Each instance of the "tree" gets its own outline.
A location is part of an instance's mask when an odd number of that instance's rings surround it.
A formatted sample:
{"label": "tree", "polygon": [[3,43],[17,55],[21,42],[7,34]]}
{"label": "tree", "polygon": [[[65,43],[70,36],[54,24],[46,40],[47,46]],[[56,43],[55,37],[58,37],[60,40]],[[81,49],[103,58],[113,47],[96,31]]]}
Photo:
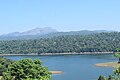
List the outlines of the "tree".
{"label": "tree", "polygon": [[51,74],[48,70],[48,68],[41,65],[43,63],[41,61],[37,59],[36,60],[26,59],[22,59],[24,60],[17,61],[8,66],[8,67],[7,71],[3,73],[3,79],[6,80],[51,80]]}
{"label": "tree", "polygon": [[114,73],[113,77],[112,75],[107,76],[109,77],[99,76],[98,80],[120,80],[120,67],[113,71]]}
{"label": "tree", "polygon": [[113,71],[115,75],[120,76],[120,66],[119,68]]}
{"label": "tree", "polygon": [[109,74],[108,80],[115,80],[114,76],[110,75]]}
{"label": "tree", "polygon": [[8,67],[8,65],[10,65],[13,61],[9,59],[2,57],[0,57],[0,76],[2,76],[2,73],[5,72]]}
{"label": "tree", "polygon": [[106,80],[104,76],[99,76],[98,80]]}
{"label": "tree", "polygon": [[116,57],[119,59],[118,63],[120,63],[120,54],[117,52],[115,52],[114,55]]}

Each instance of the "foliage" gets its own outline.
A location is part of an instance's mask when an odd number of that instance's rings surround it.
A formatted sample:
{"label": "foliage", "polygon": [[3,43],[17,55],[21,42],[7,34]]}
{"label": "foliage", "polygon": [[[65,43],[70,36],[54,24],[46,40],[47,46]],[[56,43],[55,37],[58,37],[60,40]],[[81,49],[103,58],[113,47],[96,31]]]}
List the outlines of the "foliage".
{"label": "foliage", "polygon": [[99,76],[98,80],[105,80],[105,77],[103,76]]}
{"label": "foliage", "polygon": [[2,76],[2,73],[5,72],[8,67],[8,65],[10,65],[13,61],[9,59],[1,57],[0,58],[0,76]]}
{"label": "foliage", "polygon": [[83,35],[66,35],[48,38],[40,39],[23,40],[16,40],[4,41],[0,41],[0,54],[21,54],[21,53],[23,54],[38,53],[38,54],[43,53],[62,53],[67,52],[65,53],[70,52],[79,52],[77,53],[82,52],[110,52],[115,51],[117,50],[115,49],[120,47],[120,33],[116,32],[113,32],[109,33],[101,33],[97,34]]}
{"label": "foliage", "polygon": [[112,72],[114,72],[114,75],[109,75],[108,77],[100,76],[99,76],[98,80],[120,80],[120,67]]}
{"label": "foliage", "polygon": [[119,76],[120,74],[120,66],[119,68],[113,71],[115,75]]}
{"label": "foliage", "polygon": [[120,53],[118,52],[117,52],[113,55],[119,59],[118,63],[120,63]]}
{"label": "foliage", "polygon": [[51,74],[48,70],[47,67],[42,66],[41,64],[42,64],[40,60],[36,59],[37,60],[26,59],[22,59],[24,60],[17,61],[13,63],[10,65],[9,66],[6,72],[3,73],[3,80],[51,80]]}
{"label": "foliage", "polygon": [[[99,80],[120,80],[120,67],[118,68],[117,69],[113,71],[114,75],[109,75],[109,77],[105,77],[100,75],[98,79]],[[114,56],[118,58],[119,58],[118,64],[119,62],[120,64],[120,54],[119,53],[120,49],[117,48],[117,52],[115,52]]]}
{"label": "foliage", "polygon": [[115,57],[120,58],[120,55],[117,51],[114,55]]}

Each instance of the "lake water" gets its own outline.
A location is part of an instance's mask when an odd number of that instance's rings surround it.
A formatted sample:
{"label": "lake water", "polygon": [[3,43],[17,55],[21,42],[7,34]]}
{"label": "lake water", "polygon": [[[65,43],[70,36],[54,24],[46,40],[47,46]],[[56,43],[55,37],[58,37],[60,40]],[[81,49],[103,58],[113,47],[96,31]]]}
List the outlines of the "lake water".
{"label": "lake water", "polygon": [[43,64],[44,65],[49,67],[49,70],[53,70],[54,72],[54,70],[63,71],[63,74],[52,75],[52,80],[97,80],[99,76],[99,75],[103,75],[106,76],[110,74],[112,74],[113,68],[107,67],[108,68],[104,67],[95,67],[94,64],[104,62],[116,61],[117,60],[113,55],[109,54],[100,54],[98,55],[67,55],[51,56],[6,56],[6,58],[9,58],[13,60],[19,60],[25,58],[29,58],[33,59],[38,58],[41,60],[42,60]]}

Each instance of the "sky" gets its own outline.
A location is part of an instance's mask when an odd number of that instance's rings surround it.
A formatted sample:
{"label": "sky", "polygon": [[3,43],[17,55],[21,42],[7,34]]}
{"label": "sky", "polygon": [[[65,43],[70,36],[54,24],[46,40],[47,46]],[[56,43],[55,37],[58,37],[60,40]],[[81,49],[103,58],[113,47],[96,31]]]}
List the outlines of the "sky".
{"label": "sky", "polygon": [[21,32],[36,28],[50,27],[58,30],[59,31],[70,31],[89,30],[113,30],[120,31],[120,0],[0,0],[0,34],[4,34],[12,32]]}

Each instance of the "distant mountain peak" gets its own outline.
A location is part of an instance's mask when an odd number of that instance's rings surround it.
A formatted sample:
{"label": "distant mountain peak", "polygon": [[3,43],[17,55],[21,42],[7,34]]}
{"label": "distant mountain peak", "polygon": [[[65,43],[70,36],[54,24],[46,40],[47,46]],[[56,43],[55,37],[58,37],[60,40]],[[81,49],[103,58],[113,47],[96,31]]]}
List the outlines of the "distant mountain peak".
{"label": "distant mountain peak", "polygon": [[58,31],[49,27],[44,27],[46,28],[35,28],[31,30],[24,32],[20,33],[23,35],[40,35],[52,33],[56,32]]}
{"label": "distant mountain peak", "polygon": [[19,33],[21,32],[16,32],[5,34],[1,35],[4,37],[14,36],[12,37],[16,36],[20,36],[31,35],[42,35],[52,33],[54,33],[58,31],[50,27],[45,27],[43,28],[36,28],[23,32]]}
{"label": "distant mountain peak", "polygon": [[105,32],[106,33],[115,32],[117,31],[107,30],[92,30],[94,31],[89,30],[85,30],[75,31],[63,32],[59,32],[56,30],[50,27],[45,27],[43,28],[36,28],[23,32],[19,33],[21,32],[15,32],[1,35],[0,38],[0,39],[4,39],[2,40],[7,39],[11,39],[9,40],[16,39],[31,39],[44,38],[57,36],[70,35],[86,35],[100,33]]}

